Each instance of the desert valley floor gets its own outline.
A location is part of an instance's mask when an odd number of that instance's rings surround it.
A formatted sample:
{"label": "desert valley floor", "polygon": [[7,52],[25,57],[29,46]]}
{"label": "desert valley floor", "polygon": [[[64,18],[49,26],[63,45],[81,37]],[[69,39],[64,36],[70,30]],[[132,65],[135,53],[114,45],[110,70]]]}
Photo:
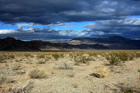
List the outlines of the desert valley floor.
{"label": "desert valley floor", "polygon": [[140,93],[140,50],[94,50],[90,51],[84,51],[62,52],[0,52],[0,93]]}

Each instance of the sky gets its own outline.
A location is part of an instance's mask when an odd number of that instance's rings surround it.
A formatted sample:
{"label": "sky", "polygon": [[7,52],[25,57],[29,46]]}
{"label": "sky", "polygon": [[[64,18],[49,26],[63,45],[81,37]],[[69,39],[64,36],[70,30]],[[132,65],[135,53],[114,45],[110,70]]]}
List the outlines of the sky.
{"label": "sky", "polygon": [[52,40],[50,41],[57,40],[70,40],[74,38],[83,38],[87,37],[92,38],[103,38],[111,36],[122,36],[126,38],[136,39],[140,39],[140,0],[0,0],[0,38],[12,37],[17,39],[24,40],[42,40],[47,41]]}

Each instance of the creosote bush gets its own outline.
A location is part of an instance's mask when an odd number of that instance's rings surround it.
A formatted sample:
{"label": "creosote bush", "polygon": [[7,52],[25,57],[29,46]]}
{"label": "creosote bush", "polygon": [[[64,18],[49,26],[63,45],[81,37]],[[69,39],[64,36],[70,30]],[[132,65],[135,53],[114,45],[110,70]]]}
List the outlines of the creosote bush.
{"label": "creosote bush", "polygon": [[29,75],[31,79],[42,79],[47,77],[47,76],[43,70],[35,69],[31,71],[30,71]]}
{"label": "creosote bush", "polygon": [[110,64],[113,65],[117,65],[121,64],[121,62],[118,57],[112,55],[112,57],[111,55],[109,59],[108,59]]}

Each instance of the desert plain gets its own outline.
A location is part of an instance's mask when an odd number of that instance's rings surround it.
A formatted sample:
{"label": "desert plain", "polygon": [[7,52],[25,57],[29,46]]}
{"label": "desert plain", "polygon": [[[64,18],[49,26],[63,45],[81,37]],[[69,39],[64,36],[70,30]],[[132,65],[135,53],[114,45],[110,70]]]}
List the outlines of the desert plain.
{"label": "desert plain", "polygon": [[86,50],[84,51],[78,51],[56,52],[11,52],[5,51],[7,52],[1,51],[0,54],[0,93],[140,93],[140,50]]}

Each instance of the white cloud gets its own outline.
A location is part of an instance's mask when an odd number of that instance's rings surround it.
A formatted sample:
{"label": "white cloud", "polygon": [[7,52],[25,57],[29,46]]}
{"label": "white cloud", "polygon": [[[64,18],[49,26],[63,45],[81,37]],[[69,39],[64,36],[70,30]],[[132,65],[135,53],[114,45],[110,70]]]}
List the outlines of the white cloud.
{"label": "white cloud", "polygon": [[13,29],[1,29],[0,32],[0,34],[6,34],[18,32]]}
{"label": "white cloud", "polygon": [[31,27],[34,26],[34,23],[19,23],[15,25],[19,28],[17,29],[20,29],[25,26]]}

